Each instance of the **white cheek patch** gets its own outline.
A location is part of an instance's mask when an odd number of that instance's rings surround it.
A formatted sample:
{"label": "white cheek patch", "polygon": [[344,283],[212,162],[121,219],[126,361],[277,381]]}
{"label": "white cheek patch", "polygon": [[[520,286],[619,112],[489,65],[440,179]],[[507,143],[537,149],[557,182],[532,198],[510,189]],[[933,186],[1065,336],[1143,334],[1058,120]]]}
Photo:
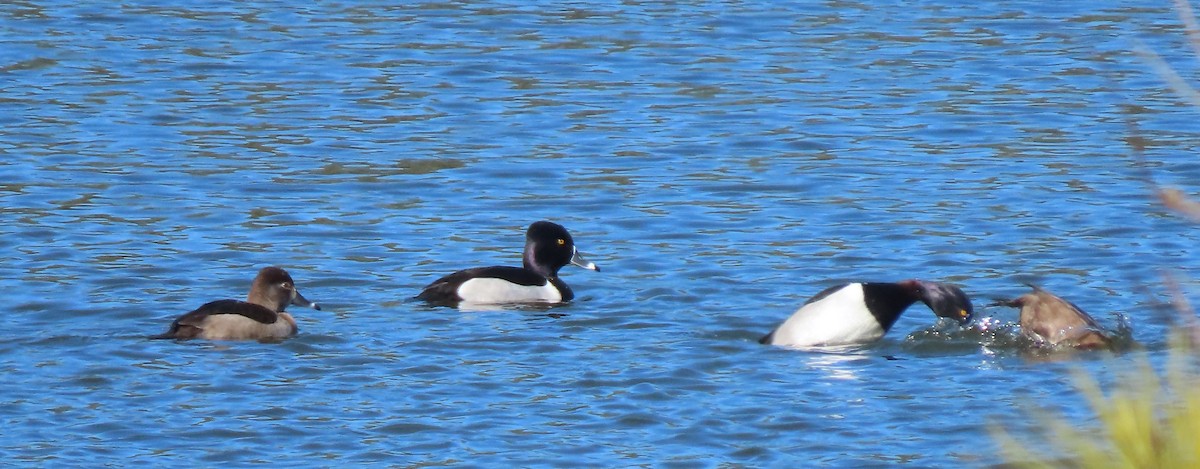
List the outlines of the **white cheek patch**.
{"label": "white cheek patch", "polygon": [[866,307],[861,284],[855,284],[842,289],[814,303],[807,304],[799,309],[776,330],[771,343],[777,345],[801,346],[830,345],[838,345],[867,342],[879,339],[886,333],[876,319]]}
{"label": "white cheek patch", "polygon": [[481,304],[515,303],[530,302],[559,302],[563,299],[560,291],[552,284],[547,281],[545,285],[531,286],[520,285],[498,278],[474,278],[463,283],[457,290],[458,295],[465,302]]}

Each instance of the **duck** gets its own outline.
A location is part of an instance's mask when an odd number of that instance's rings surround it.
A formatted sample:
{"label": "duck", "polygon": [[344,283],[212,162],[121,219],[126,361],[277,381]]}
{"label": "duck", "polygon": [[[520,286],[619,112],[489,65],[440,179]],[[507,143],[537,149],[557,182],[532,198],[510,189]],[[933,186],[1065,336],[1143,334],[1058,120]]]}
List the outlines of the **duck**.
{"label": "duck", "polygon": [[296,320],[284,310],[289,304],[321,310],[319,305],[306,299],[296,288],[292,277],[282,268],[272,266],[260,269],[253,282],[246,301],[227,299],[209,302],[175,319],[166,332],[151,338],[158,339],[251,340],[278,340],[295,335],[298,331]]}
{"label": "duck", "polygon": [[833,346],[870,343],[884,336],[904,311],[917,301],[922,301],[939,317],[951,318],[964,325],[972,319],[973,310],[969,297],[958,287],[947,284],[910,279],[898,282],[849,283],[832,286],[816,294],[771,332],[758,341],[763,344],[799,347]]}
{"label": "duck", "polygon": [[1022,334],[1040,344],[1088,349],[1112,348],[1112,340],[1092,317],[1074,304],[1049,292],[1034,284],[1026,284],[1032,291],[1014,299],[997,301],[994,305],[1019,308],[1019,325]]}
{"label": "duck", "polygon": [[521,304],[535,303],[552,304],[570,302],[575,296],[570,287],[558,276],[559,270],[569,264],[593,271],[601,270],[596,264],[587,260],[579,253],[569,232],[561,225],[545,220],[533,223],[527,228],[522,267],[498,266],[472,268],[458,271],[442,277],[427,285],[416,297],[432,305],[458,307],[465,304],[476,305]]}

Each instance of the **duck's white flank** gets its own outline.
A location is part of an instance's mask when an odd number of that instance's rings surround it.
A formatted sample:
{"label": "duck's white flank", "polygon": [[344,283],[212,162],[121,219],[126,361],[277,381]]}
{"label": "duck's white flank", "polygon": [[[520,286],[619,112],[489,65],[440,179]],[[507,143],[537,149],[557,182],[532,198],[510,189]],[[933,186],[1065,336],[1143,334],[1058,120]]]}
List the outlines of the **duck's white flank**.
{"label": "duck's white flank", "polygon": [[545,302],[556,303],[562,301],[562,294],[553,284],[547,281],[544,285],[536,286],[528,286],[518,285],[499,278],[473,278],[462,283],[457,290],[458,295],[465,302],[480,304],[522,303],[535,302]]}
{"label": "duck's white flank", "polygon": [[886,333],[872,313],[866,307],[862,283],[853,283],[815,302],[804,305],[796,311],[782,324],[773,333],[770,344],[801,347],[824,345],[839,345],[868,342],[879,339]]}

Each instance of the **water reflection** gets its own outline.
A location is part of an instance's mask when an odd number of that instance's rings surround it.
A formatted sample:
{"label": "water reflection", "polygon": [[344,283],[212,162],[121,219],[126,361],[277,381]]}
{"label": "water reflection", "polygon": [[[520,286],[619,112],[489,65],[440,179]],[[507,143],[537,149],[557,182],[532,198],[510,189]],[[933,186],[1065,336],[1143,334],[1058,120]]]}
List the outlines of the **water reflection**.
{"label": "water reflection", "polygon": [[825,346],[823,347],[809,347],[801,349],[805,352],[804,361],[810,368],[819,372],[827,378],[839,380],[861,380],[860,374],[863,370],[863,362],[867,360],[882,360],[878,353],[872,353],[870,347],[862,346]]}

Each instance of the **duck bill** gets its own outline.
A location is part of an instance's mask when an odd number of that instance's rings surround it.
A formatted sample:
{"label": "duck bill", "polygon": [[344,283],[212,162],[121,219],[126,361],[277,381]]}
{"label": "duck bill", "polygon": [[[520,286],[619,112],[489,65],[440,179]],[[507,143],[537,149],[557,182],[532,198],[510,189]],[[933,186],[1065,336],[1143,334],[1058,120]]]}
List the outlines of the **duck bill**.
{"label": "duck bill", "polygon": [[294,290],[292,295],[291,304],[296,306],[305,307],[310,307],[316,310],[321,310],[319,304],[310,301],[302,295],[300,293],[298,290]]}
{"label": "duck bill", "polygon": [[586,269],[595,271],[599,271],[600,269],[597,265],[592,262],[588,261],[575,249],[573,251],[573,255],[570,261],[570,263],[579,267]]}

